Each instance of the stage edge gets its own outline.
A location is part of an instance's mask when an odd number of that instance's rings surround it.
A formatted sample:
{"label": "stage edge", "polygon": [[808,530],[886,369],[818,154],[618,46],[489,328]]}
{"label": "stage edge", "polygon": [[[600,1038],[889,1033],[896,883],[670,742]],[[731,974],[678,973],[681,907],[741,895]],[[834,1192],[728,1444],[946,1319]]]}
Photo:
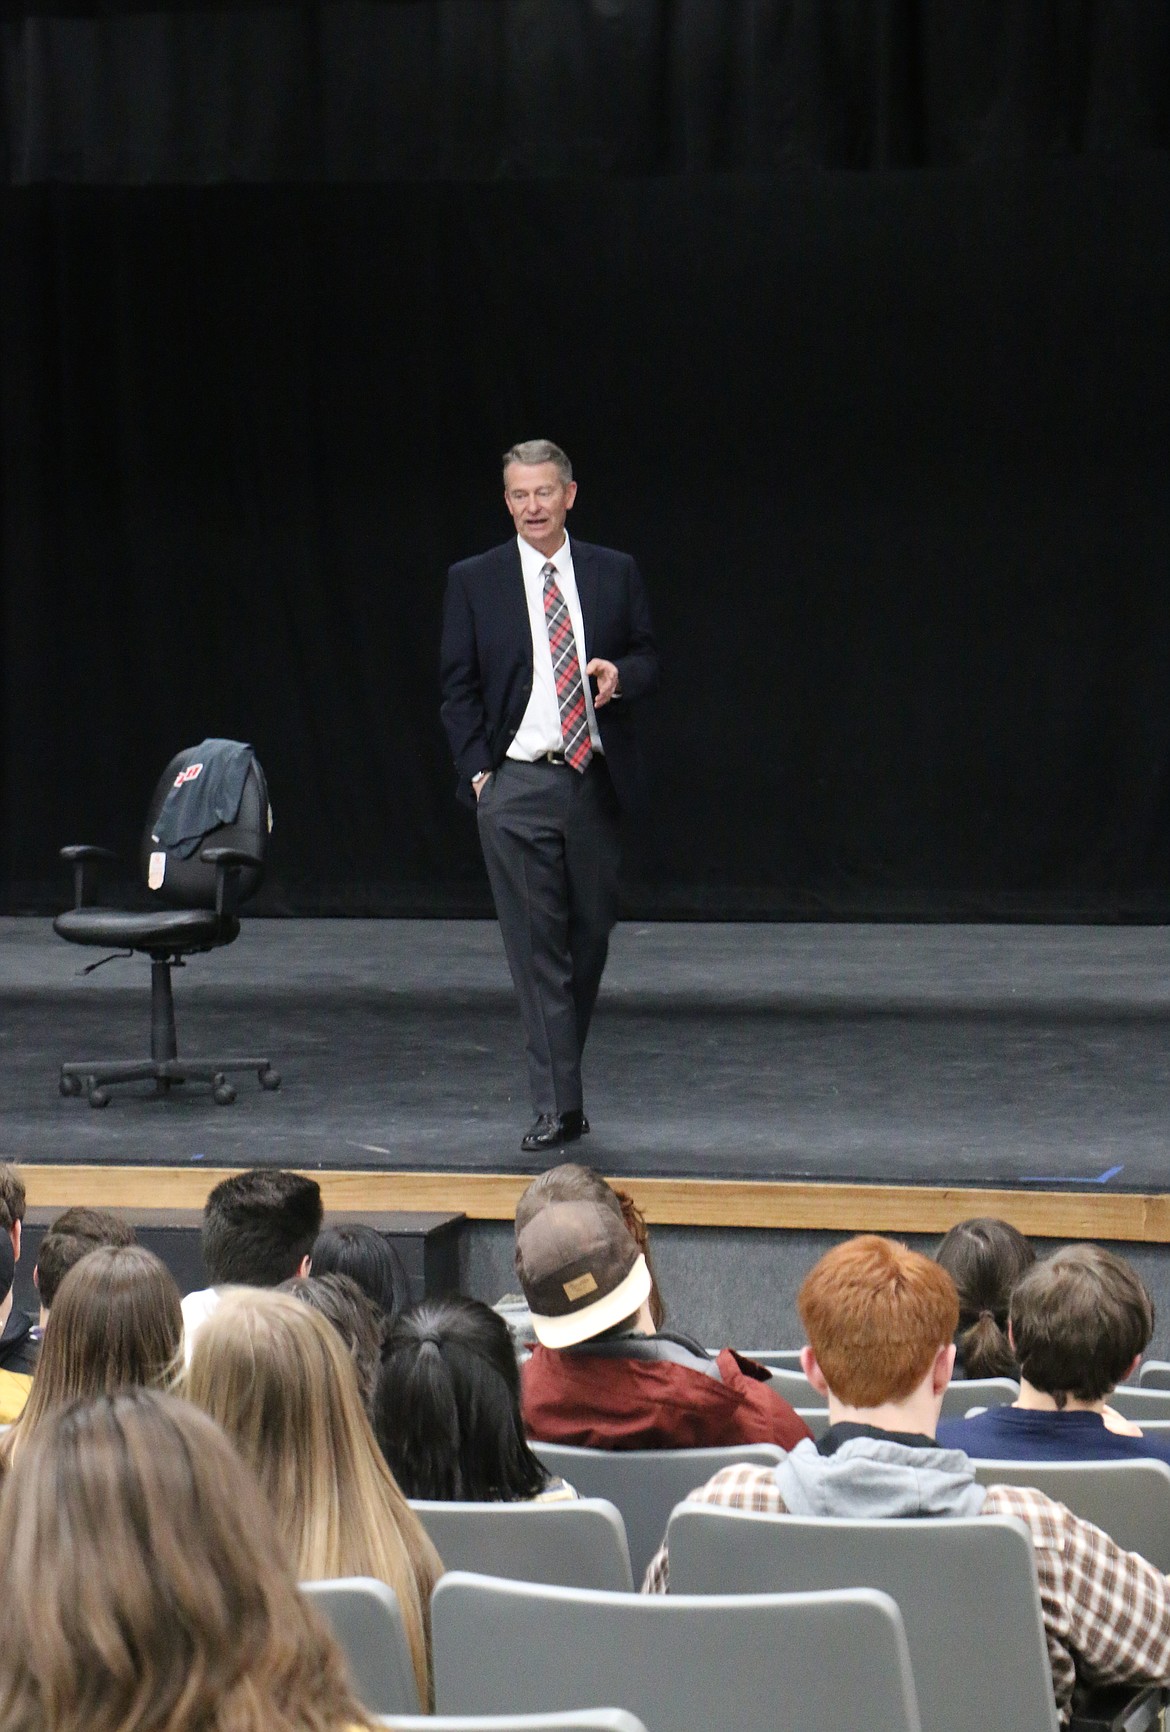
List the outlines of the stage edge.
{"label": "stage edge", "polygon": [[[1157,1194],[644,1178],[621,1175],[614,1179],[632,1194],[652,1224],[767,1229],[940,1233],[969,1215],[994,1215],[1009,1221],[1029,1236],[1170,1243],[1170,1195]],[[364,1210],[462,1211],[471,1219],[509,1220],[531,1175],[405,1171],[315,1170],[329,1211]],[[234,1169],[216,1168],[74,1165],[26,1165],[18,1161],[32,1206],[64,1208],[72,1204],[142,1208],[199,1208],[211,1188]]]}

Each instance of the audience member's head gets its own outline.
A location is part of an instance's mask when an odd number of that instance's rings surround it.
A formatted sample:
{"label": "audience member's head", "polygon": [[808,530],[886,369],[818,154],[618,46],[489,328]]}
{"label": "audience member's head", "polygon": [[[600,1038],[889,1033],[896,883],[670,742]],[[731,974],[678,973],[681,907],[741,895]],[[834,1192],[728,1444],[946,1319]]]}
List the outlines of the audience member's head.
{"label": "audience member's head", "polygon": [[0,1233],[0,1317],[6,1315],[7,1302],[10,1297],[15,1276],[15,1255],[11,1240],[6,1233]]}
{"label": "audience member's head", "polygon": [[145,1247],[130,1245],[94,1247],[67,1273],[60,1286],[45,1329],[36,1375],[22,1416],[0,1445],[4,1460],[12,1464],[43,1421],[73,1401],[136,1387],[168,1388],[178,1374],[182,1350],[182,1313],[178,1288],[162,1261]]}
{"label": "audience member's head", "polygon": [[1051,1398],[1059,1410],[1071,1400],[1085,1404],[1099,1403],[1132,1372],[1154,1332],[1154,1306],[1146,1287],[1128,1262],[1093,1244],[1077,1244],[1061,1249],[1034,1265],[1018,1280],[1011,1297],[1010,1329],[1022,1380]]}
{"label": "audience member's head", "polygon": [[882,1236],[862,1235],[846,1241],[823,1256],[802,1283],[796,1302],[807,1335],[806,1372],[810,1355],[832,1398],[850,1409],[874,1409],[905,1402],[930,1377],[939,1384],[936,1393],[939,1404],[954,1360],[952,1340],[958,1316],[958,1303],[952,1279],[936,1262]]}
{"label": "audience member's head", "polygon": [[0,1554],[5,1560],[4,1642],[0,1644],[0,1727],[28,1732],[327,1732],[371,1724],[352,1695],[342,1654],[298,1590],[290,1559],[254,1476],[208,1418],[172,1396],[136,1391],[71,1405],[41,1425],[14,1469],[0,1503]]}
{"label": "audience member's head", "polygon": [[1018,1376],[1018,1367],[1006,1332],[1011,1292],[1021,1275],[1036,1262],[1036,1253],[1028,1241],[1014,1226],[996,1218],[972,1218],[954,1225],[940,1243],[934,1257],[953,1279],[958,1295],[960,1308],[957,1341],[959,1363],[966,1377]]}
{"label": "audience member's head", "polygon": [[568,1162],[537,1177],[520,1198],[515,1216],[515,1265],[538,1342],[557,1350],[636,1325],[650,1332],[653,1326],[648,1307],[652,1281],[646,1258],[626,1225],[619,1200],[609,1186],[590,1170]]}
{"label": "audience member's head", "polygon": [[321,1227],[323,1209],[320,1188],[315,1180],[293,1172],[265,1167],[238,1172],[216,1185],[207,1198],[203,1211],[202,1250],[209,1283],[214,1287],[233,1285],[273,1287],[296,1275],[308,1273],[313,1246]]}
{"label": "audience member's head", "polygon": [[393,1319],[409,1304],[409,1282],[399,1254],[387,1236],[370,1225],[362,1223],[342,1223],[324,1229],[318,1236],[312,1249],[312,1271],[314,1275],[339,1274],[350,1277],[375,1303],[386,1318]]}
{"label": "audience member's head", "polygon": [[645,1258],[652,1284],[647,1303],[654,1329],[660,1328],[665,1318],[665,1308],[658,1285],[650,1247],[648,1226],[641,1210],[628,1192],[611,1186],[595,1170],[578,1163],[566,1162],[544,1172],[530,1187],[518,1211],[518,1218],[539,1201],[593,1201],[611,1209],[616,1202],[628,1231]]}
{"label": "audience member's head", "polygon": [[299,1276],[282,1284],[278,1290],[287,1293],[325,1318],[337,1331],[353,1360],[364,1405],[370,1411],[379,1367],[384,1325],[383,1314],[371,1298],[348,1276],[341,1274]]}
{"label": "audience member's head", "polygon": [[429,1693],[424,1610],[442,1565],[383,1459],[361,1400],[354,1364],[335,1329],[316,1312],[286,1293],[239,1289],[227,1294],[196,1337],[186,1378],[186,1395],[220,1424],[258,1475],[301,1580],[369,1574],[388,1583],[398,1595],[411,1645],[422,1703]]}
{"label": "audience member's head", "polygon": [[50,1311],[65,1275],[87,1254],[100,1246],[123,1247],[135,1243],[135,1232],[124,1220],[110,1211],[86,1206],[75,1206],[66,1210],[53,1221],[42,1239],[34,1274],[42,1312]]}
{"label": "audience member's head", "polygon": [[464,1501],[517,1501],[533,1498],[547,1486],[550,1477],[528,1445],[521,1418],[519,1376],[510,1331],[501,1317],[482,1303],[467,1298],[451,1297],[423,1301],[404,1312],[388,1331],[374,1401],[375,1426],[380,1446],[407,1497]]}
{"label": "audience member's head", "polygon": [[21,1244],[21,1231],[26,1208],[26,1191],[24,1183],[17,1169],[8,1163],[0,1162],[0,1231],[6,1234],[11,1241],[15,1260],[19,1260]]}

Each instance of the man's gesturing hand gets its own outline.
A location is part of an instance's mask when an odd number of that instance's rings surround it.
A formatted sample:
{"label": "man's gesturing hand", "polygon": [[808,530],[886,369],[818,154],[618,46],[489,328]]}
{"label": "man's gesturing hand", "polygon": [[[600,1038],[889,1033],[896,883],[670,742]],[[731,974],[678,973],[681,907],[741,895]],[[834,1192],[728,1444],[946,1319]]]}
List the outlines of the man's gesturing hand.
{"label": "man's gesturing hand", "polygon": [[597,694],[593,700],[595,709],[601,708],[614,697],[620,695],[618,691],[619,671],[615,664],[604,659],[595,657],[586,665],[585,674],[596,676],[598,684]]}

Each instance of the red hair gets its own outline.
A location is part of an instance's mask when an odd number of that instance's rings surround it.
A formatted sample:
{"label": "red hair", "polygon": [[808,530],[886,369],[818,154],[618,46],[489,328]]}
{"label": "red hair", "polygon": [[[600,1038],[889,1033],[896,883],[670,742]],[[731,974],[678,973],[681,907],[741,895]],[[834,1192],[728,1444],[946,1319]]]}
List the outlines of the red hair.
{"label": "red hair", "polygon": [[870,1408],[906,1398],[925,1377],[940,1346],[949,1345],[957,1326],[960,1305],[952,1278],[933,1260],[878,1235],[861,1235],[833,1249],[818,1262],[800,1287],[797,1304],[810,1346],[834,1397],[851,1407]]}

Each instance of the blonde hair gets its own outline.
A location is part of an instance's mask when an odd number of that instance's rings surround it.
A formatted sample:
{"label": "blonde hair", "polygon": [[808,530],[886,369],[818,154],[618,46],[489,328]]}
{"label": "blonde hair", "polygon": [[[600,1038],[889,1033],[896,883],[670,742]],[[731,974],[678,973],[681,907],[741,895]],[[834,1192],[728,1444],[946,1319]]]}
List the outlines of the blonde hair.
{"label": "blonde hair", "polygon": [[0,1502],[0,1554],[5,1560],[4,1642],[0,1645],[0,1732],[333,1732],[371,1724],[352,1695],[341,1654],[323,1624],[297,1591],[291,1564],[254,1477],[211,1420],[175,1397],[140,1389],[71,1406],[47,1419],[27,1443]]}
{"label": "blonde hair", "polygon": [[143,1246],[97,1246],[69,1270],[62,1282],[49,1315],[29,1399],[18,1421],[0,1443],[0,1470],[11,1468],[36,1428],[48,1417],[73,1401],[135,1387],[167,1388],[175,1382],[181,1362],[183,1325],[180,1296],[175,1281],[160,1259]]}
{"label": "blonde hair", "polygon": [[184,1393],[223,1427],[258,1476],[301,1580],[368,1574],[387,1583],[398,1596],[410,1644],[422,1704],[429,1702],[428,1620],[430,1592],[442,1571],[440,1559],[382,1457],[361,1400],[354,1365],[332,1325],[289,1295],[266,1289],[230,1289],[196,1336]]}

